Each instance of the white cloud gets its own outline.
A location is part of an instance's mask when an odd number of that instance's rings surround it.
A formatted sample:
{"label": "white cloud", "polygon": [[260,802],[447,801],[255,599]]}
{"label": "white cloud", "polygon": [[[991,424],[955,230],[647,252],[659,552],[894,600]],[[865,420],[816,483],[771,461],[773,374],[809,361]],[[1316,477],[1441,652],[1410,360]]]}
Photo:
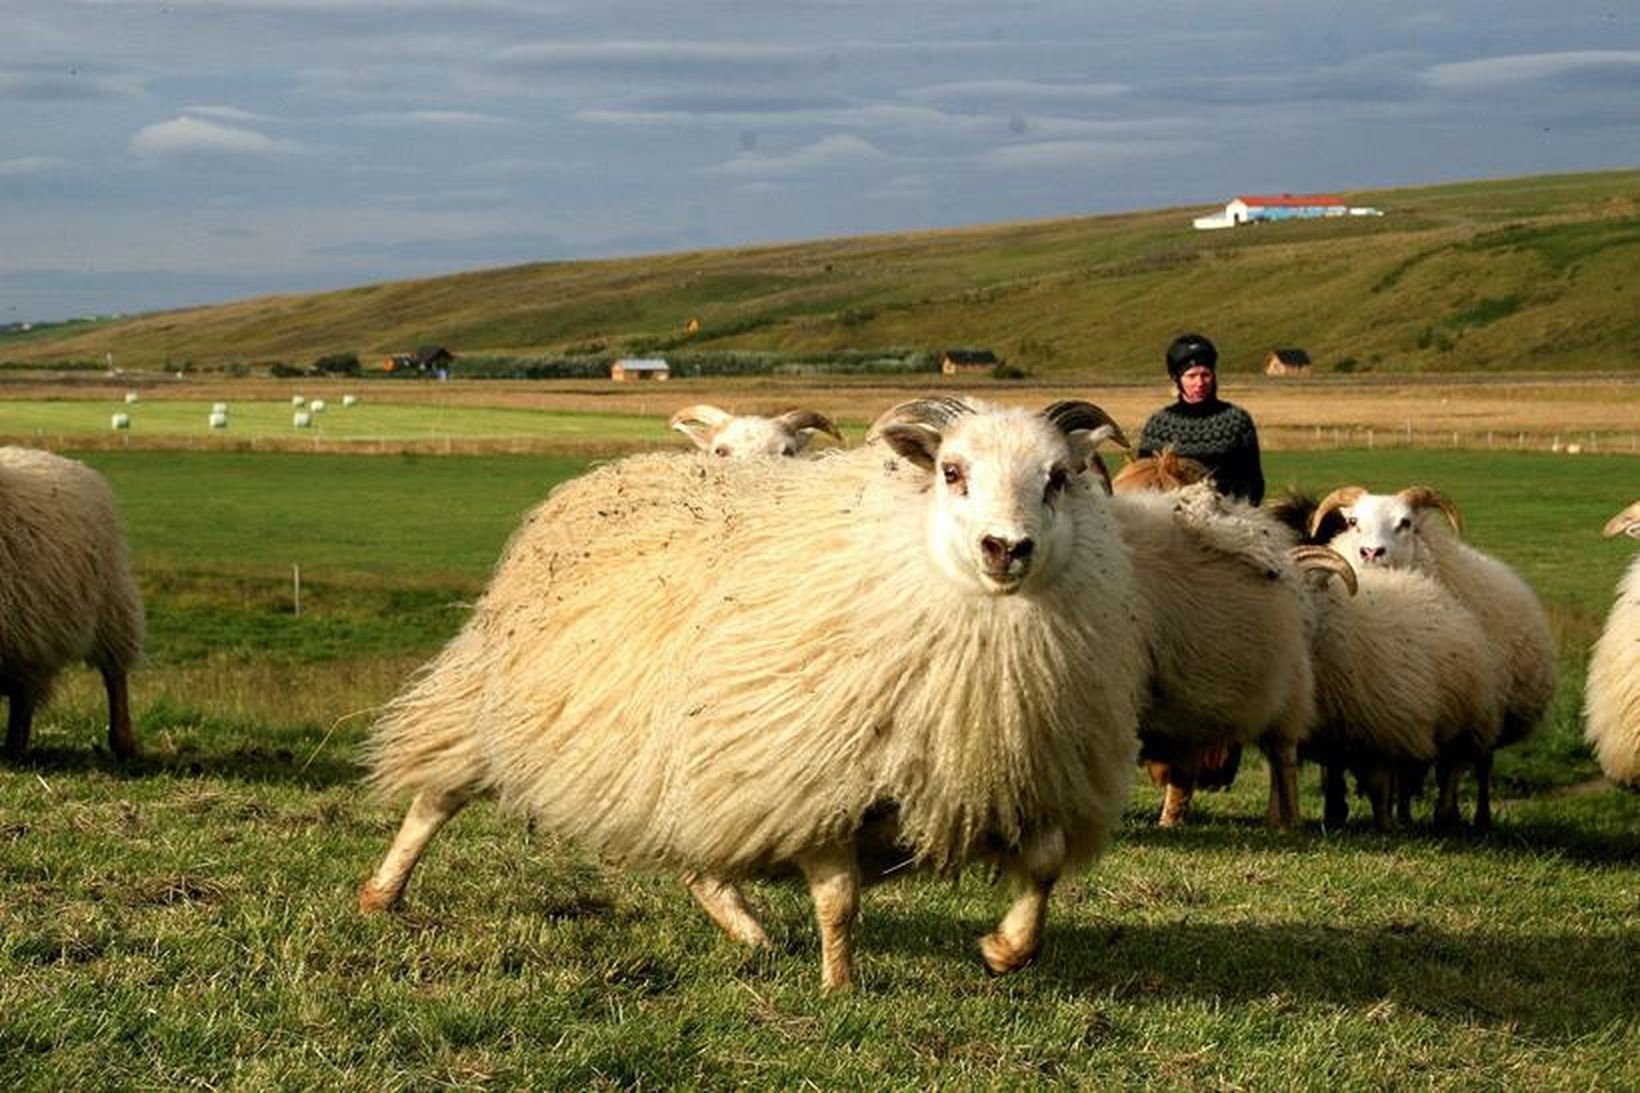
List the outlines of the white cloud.
{"label": "white cloud", "polygon": [[139,155],[157,157],[180,154],[201,153],[263,157],[285,154],[302,149],[296,142],[275,139],[250,129],[226,125],[185,115],[169,121],[148,126],[139,131],[131,138],[130,148]]}
{"label": "white cloud", "polygon": [[498,52],[497,59],[504,64],[533,67],[554,66],[650,66],[672,68],[682,65],[760,66],[792,64],[812,55],[798,47],[731,41],[661,41],[623,40],[602,42],[536,42],[506,47]]}
{"label": "white cloud", "polygon": [[224,105],[192,105],[185,108],[185,115],[207,117],[232,122],[271,122],[279,120],[271,116]]}
{"label": "white cloud", "polygon": [[418,110],[399,113],[373,113],[358,115],[356,120],[368,124],[386,126],[456,125],[461,126],[503,126],[513,124],[510,120],[494,115],[470,111],[446,110]]}
{"label": "white cloud", "polygon": [[884,162],[890,158],[867,141],[852,135],[840,134],[826,137],[783,156],[745,153],[723,163],[699,169],[700,174],[730,176],[752,176],[785,175]]}
{"label": "white cloud", "polygon": [[1128,94],[1132,89],[1131,85],[1115,82],[1069,84],[1000,79],[954,82],[908,90],[903,93],[905,97],[920,100],[949,101],[983,101],[1005,110],[1003,105],[1021,102],[1062,104],[1104,102]]}
{"label": "white cloud", "polygon": [[0,177],[15,177],[36,175],[50,172],[65,165],[64,161],[53,157],[43,157],[35,156],[0,161]]}
{"label": "white cloud", "polygon": [[1604,50],[1590,50],[1501,56],[1478,60],[1434,65],[1425,72],[1424,78],[1431,86],[1450,88],[1480,88],[1547,79],[1571,73],[1600,69],[1640,68],[1640,51]]}

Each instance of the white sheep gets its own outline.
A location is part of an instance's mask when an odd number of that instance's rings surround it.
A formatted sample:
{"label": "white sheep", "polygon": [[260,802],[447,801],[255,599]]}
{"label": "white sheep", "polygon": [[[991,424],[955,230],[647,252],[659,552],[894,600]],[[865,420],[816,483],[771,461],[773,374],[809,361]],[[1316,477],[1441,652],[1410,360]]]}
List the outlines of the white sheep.
{"label": "white sheep", "polygon": [[735,415],[710,404],[696,404],[682,409],[672,415],[668,427],[684,434],[700,449],[719,456],[778,455],[792,456],[801,452],[817,433],[824,433],[841,442],[842,437],[835,425],[823,415],[811,410],[792,410],[773,417],[754,415]]}
{"label": "white sheep", "polygon": [[879,431],[897,459],[877,448],[836,451],[814,460],[731,460],[668,452],[626,458],[561,486],[524,520],[464,629],[392,704],[373,730],[367,756],[377,790],[414,796],[395,841],[359,894],[366,911],[395,905],[428,839],[475,795],[493,791],[507,807],[620,863],[685,872],[698,901],[730,936],[755,944],[765,937],[732,882],[795,864],[809,881],[822,937],[822,985],[843,988],[853,976],[849,932],[863,875],[882,875],[914,864],[952,871],[975,857],[993,857],[1024,888],[980,952],[991,971],[1015,970],[1038,951],[1049,890],[1064,867],[1089,860],[1107,844],[1128,795],[1136,749],[1135,723],[1143,670],[1131,573],[1104,496],[1079,475],[1106,416],[1087,403],[1059,403],[1043,414],[935,399],[904,406]]}
{"label": "white sheep", "polygon": [[[1591,654],[1585,688],[1585,736],[1593,748],[1605,775],[1615,783],[1640,789],[1640,555],[1630,564],[1618,587],[1618,594],[1603,631]],[[1640,501],[1635,501],[1605,525],[1604,534],[1608,537],[1623,535],[1640,539]]]}
{"label": "white sheep", "polygon": [[[1392,495],[1373,495],[1357,485],[1337,489],[1319,504],[1309,524],[1313,536],[1337,549],[1360,572],[1376,567],[1414,569],[1438,580],[1477,618],[1492,647],[1496,686],[1504,697],[1494,746],[1505,746],[1524,738],[1538,726],[1553,699],[1558,681],[1556,648],[1541,601],[1522,578],[1504,563],[1454,538],[1452,532],[1461,530],[1461,514],[1450,500],[1429,487],[1413,486]],[[1476,761],[1478,793],[1474,822],[1479,829],[1490,826],[1490,784],[1491,755]],[[1454,821],[1455,813],[1441,813],[1442,822]]]}
{"label": "white sheep", "polygon": [[142,603],[130,572],[127,550],[112,494],[102,477],[85,465],[49,453],[17,447],[0,447],[0,628],[0,690],[9,699],[6,754],[19,756],[28,744],[34,711],[49,698],[55,676],[69,663],[83,660],[100,671],[108,699],[110,748],[122,760],[136,756],[136,745],[130,722],[126,675],[140,657],[144,631]]}
{"label": "white sheep", "polygon": [[1271,789],[1266,822],[1286,830],[1298,822],[1297,780],[1298,746],[1308,736],[1315,711],[1302,572],[1290,555],[1296,538],[1288,529],[1252,506],[1219,496],[1205,483],[1165,492],[1142,490],[1118,493],[1112,500],[1140,594],[1142,627],[1151,666],[1148,703],[1141,716],[1142,752],[1160,768],[1166,796],[1158,822],[1167,827],[1185,820],[1204,751],[1257,742],[1269,760]]}

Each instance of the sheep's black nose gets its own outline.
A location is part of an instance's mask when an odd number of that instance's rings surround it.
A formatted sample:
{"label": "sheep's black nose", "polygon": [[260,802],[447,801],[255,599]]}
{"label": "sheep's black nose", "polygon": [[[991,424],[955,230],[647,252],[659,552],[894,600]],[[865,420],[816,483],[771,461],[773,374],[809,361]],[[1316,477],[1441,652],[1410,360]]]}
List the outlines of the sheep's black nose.
{"label": "sheep's black nose", "polygon": [[1016,560],[1022,562],[1029,559],[1034,549],[1034,542],[1028,538],[1014,542],[995,536],[988,536],[981,538],[981,549],[989,567],[998,570],[1006,569]]}

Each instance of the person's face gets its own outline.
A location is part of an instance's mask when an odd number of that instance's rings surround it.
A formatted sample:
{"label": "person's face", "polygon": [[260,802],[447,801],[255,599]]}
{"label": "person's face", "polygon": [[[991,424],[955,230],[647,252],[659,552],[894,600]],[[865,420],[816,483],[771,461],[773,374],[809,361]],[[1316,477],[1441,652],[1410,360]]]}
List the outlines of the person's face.
{"label": "person's face", "polygon": [[1179,385],[1183,402],[1196,403],[1206,400],[1213,394],[1215,383],[1215,374],[1212,369],[1198,364],[1185,369],[1179,376]]}

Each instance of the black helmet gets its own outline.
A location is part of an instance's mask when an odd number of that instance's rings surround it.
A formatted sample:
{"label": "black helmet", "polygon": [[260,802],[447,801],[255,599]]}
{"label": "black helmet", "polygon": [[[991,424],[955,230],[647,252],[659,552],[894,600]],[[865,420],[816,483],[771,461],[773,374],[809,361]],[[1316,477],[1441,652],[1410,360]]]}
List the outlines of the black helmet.
{"label": "black helmet", "polygon": [[1182,372],[1194,365],[1201,365],[1216,370],[1217,354],[1215,347],[1205,336],[1194,333],[1187,333],[1174,340],[1167,350],[1166,361],[1170,377],[1177,381]]}

